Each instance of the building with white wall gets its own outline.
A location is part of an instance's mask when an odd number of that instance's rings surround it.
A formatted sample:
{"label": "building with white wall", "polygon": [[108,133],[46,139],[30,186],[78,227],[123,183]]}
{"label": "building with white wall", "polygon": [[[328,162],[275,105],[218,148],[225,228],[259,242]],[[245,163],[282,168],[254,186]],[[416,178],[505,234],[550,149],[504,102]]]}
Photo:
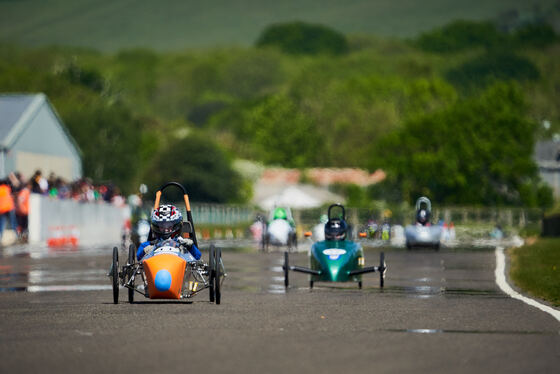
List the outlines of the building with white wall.
{"label": "building with white wall", "polygon": [[20,171],[26,179],[31,176],[35,170],[41,170],[45,176],[52,172],[67,180],[74,180],[82,177],[81,153],[77,144],[71,136],[47,98],[44,94],[2,94],[0,98],[0,179],[6,176],[11,172]]}

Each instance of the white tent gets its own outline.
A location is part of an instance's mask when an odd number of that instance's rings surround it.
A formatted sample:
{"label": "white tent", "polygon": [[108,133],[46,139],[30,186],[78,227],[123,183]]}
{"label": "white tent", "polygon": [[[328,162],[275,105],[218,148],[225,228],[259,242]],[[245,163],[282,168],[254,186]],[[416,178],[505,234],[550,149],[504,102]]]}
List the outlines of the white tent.
{"label": "white tent", "polygon": [[290,186],[277,193],[267,197],[258,203],[261,207],[261,208],[269,210],[277,206],[285,206],[298,209],[319,207],[323,204],[320,200],[296,186]]}

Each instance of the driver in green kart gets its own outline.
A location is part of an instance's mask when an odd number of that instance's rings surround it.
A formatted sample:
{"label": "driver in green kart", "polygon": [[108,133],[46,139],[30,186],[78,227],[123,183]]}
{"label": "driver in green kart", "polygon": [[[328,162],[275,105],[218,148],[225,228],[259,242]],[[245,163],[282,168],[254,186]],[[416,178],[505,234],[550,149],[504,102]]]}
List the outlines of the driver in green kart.
{"label": "driver in green kart", "polygon": [[295,223],[293,219],[289,219],[288,215],[285,208],[279,207],[278,207],[274,209],[273,216],[272,220],[276,220],[278,219],[285,220],[291,225],[289,226],[295,227]]}

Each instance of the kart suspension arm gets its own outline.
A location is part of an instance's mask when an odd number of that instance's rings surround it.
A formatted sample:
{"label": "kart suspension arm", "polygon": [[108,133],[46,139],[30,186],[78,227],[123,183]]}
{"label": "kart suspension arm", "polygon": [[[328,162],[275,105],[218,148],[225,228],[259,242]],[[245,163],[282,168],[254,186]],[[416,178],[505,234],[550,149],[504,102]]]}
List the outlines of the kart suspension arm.
{"label": "kart suspension arm", "polygon": [[315,270],[303,267],[297,266],[288,266],[289,270],[314,275],[321,275],[321,271],[319,270]]}
{"label": "kart suspension arm", "polygon": [[370,266],[372,267],[367,267],[360,269],[356,269],[348,272],[348,275],[353,276],[351,275],[356,275],[374,272],[379,271],[377,272],[381,272],[385,270],[386,269],[378,266]]}

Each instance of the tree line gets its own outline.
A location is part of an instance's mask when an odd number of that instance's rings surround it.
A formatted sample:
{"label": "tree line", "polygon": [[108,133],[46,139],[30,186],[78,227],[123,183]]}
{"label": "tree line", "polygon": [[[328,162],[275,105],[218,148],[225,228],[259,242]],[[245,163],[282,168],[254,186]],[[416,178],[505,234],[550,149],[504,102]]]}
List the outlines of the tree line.
{"label": "tree line", "polygon": [[[550,137],[560,129],[557,86],[560,82],[558,37],[547,24],[531,23],[506,32],[489,22],[457,21],[408,40],[383,39],[372,36],[347,36],[324,26],[298,22],[274,25],[264,30],[252,48],[217,48],[157,53],[146,49],[125,50],[112,55],[73,47],[29,49],[7,44],[0,47],[0,92],[46,92],[84,153],[84,173],[98,180],[112,180],[130,193],[142,182],[153,188],[167,179],[177,179],[190,186],[194,200],[214,202],[244,202],[251,196],[248,184],[232,167],[232,159],[243,158],[270,165],[301,168],[320,166],[382,168],[388,171],[387,182],[363,192],[370,199],[412,201],[420,194],[428,194],[435,202],[463,204],[546,206],[551,204],[550,190],[540,182],[532,156],[534,140]],[[539,125],[545,119],[552,124],[546,129]]]}

